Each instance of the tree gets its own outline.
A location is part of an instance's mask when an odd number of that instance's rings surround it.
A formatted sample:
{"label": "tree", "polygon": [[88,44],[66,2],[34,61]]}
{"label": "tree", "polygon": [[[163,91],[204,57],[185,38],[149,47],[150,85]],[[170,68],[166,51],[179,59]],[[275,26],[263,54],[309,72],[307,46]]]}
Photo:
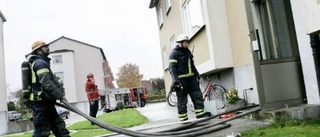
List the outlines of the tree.
{"label": "tree", "polygon": [[8,102],[8,110],[13,109],[21,112],[26,110],[29,108],[25,105],[27,104],[24,104],[25,99],[23,97],[23,93],[22,89],[20,89],[15,92],[11,92],[10,95],[11,101]]}
{"label": "tree", "polygon": [[138,66],[134,64],[128,63],[119,68],[119,72],[117,73],[118,79],[116,79],[118,87],[122,88],[123,87],[137,87],[141,86],[141,81],[143,77],[143,76],[139,71],[139,66]]}
{"label": "tree", "polygon": [[11,111],[16,110],[15,103],[13,101],[9,101],[7,104],[8,107],[8,111]]}
{"label": "tree", "polygon": [[158,91],[159,92],[163,89],[165,89],[164,79],[158,78],[156,79],[154,79],[150,82],[152,82],[152,88],[154,91]]}

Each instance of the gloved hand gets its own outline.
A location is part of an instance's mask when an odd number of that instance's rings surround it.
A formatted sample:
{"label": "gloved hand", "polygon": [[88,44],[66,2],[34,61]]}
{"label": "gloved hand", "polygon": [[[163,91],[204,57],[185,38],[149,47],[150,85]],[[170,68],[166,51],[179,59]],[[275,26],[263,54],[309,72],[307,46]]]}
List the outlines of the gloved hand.
{"label": "gloved hand", "polygon": [[177,92],[181,90],[182,88],[182,86],[180,82],[174,82],[172,85],[172,87],[173,91]]}
{"label": "gloved hand", "polygon": [[94,105],[96,103],[93,101],[94,100],[90,101],[90,105]]}
{"label": "gloved hand", "polygon": [[67,101],[66,97],[64,95],[60,100],[60,102],[64,101],[62,100]]}

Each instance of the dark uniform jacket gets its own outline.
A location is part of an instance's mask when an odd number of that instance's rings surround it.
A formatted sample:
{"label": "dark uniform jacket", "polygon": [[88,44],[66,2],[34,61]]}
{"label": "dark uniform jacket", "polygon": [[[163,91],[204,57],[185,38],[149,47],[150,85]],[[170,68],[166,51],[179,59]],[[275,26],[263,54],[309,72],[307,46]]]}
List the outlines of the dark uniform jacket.
{"label": "dark uniform jacket", "polygon": [[51,59],[45,56],[44,56],[32,54],[26,56],[30,64],[33,64],[31,65],[32,73],[32,88],[33,92],[42,91],[44,92],[42,96],[40,97],[44,97],[42,99],[52,102],[54,102],[58,99],[60,99],[65,95],[63,86],[53,74],[50,68],[50,61]]}
{"label": "dark uniform jacket", "polygon": [[200,75],[194,65],[193,56],[189,49],[187,48],[182,48],[178,46],[176,46],[172,51],[169,57],[169,67],[173,82],[179,82],[179,79],[183,78],[192,77],[192,76],[197,77]]}

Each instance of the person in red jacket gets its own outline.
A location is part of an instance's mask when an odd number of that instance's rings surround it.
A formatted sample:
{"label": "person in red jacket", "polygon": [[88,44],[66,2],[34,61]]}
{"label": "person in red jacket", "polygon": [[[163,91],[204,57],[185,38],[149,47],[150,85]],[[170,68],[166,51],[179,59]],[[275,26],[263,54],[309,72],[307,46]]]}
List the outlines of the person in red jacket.
{"label": "person in red jacket", "polygon": [[[90,72],[87,76],[87,81],[85,87],[90,108],[90,116],[96,118],[97,113],[99,105],[98,102],[99,104],[99,96],[98,89],[97,85],[95,85],[94,75],[91,73]],[[94,124],[92,123],[91,123],[92,125]]]}

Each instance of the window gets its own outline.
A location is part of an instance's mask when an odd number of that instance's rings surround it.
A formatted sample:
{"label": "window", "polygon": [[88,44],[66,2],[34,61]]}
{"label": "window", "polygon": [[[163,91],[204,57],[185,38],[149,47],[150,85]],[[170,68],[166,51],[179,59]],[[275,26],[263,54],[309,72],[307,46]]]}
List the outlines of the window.
{"label": "window", "polygon": [[262,35],[259,36],[260,46],[261,46],[260,53],[260,60],[272,60],[286,58],[297,57],[299,53],[298,54],[298,49],[293,21],[290,1],[282,0],[259,0],[258,3],[260,18],[261,26],[261,30],[258,30],[258,33]]}
{"label": "window", "polygon": [[61,64],[62,62],[62,55],[56,55],[52,57],[53,59],[53,64]]}
{"label": "window", "polygon": [[173,49],[176,47],[176,43],[175,36],[173,35],[170,40],[170,44],[172,50]]}
{"label": "window", "polygon": [[162,51],[163,57],[163,61],[165,69],[167,69],[169,66],[169,53],[166,49],[166,47],[164,47]]}
{"label": "window", "polygon": [[184,23],[186,34],[190,37],[191,37],[202,28],[205,24],[204,15],[203,11],[202,0],[187,0],[185,4],[183,6],[183,14],[185,25]]}
{"label": "window", "polygon": [[157,8],[157,12],[158,24],[159,28],[161,28],[163,24],[163,20],[162,7],[160,2],[159,5]]}
{"label": "window", "polygon": [[166,14],[168,15],[169,12],[171,8],[171,0],[166,0],[166,11],[167,9]]}
{"label": "window", "polygon": [[63,83],[64,79],[64,75],[63,72],[55,72],[54,74],[59,80],[58,81],[62,83]]}

